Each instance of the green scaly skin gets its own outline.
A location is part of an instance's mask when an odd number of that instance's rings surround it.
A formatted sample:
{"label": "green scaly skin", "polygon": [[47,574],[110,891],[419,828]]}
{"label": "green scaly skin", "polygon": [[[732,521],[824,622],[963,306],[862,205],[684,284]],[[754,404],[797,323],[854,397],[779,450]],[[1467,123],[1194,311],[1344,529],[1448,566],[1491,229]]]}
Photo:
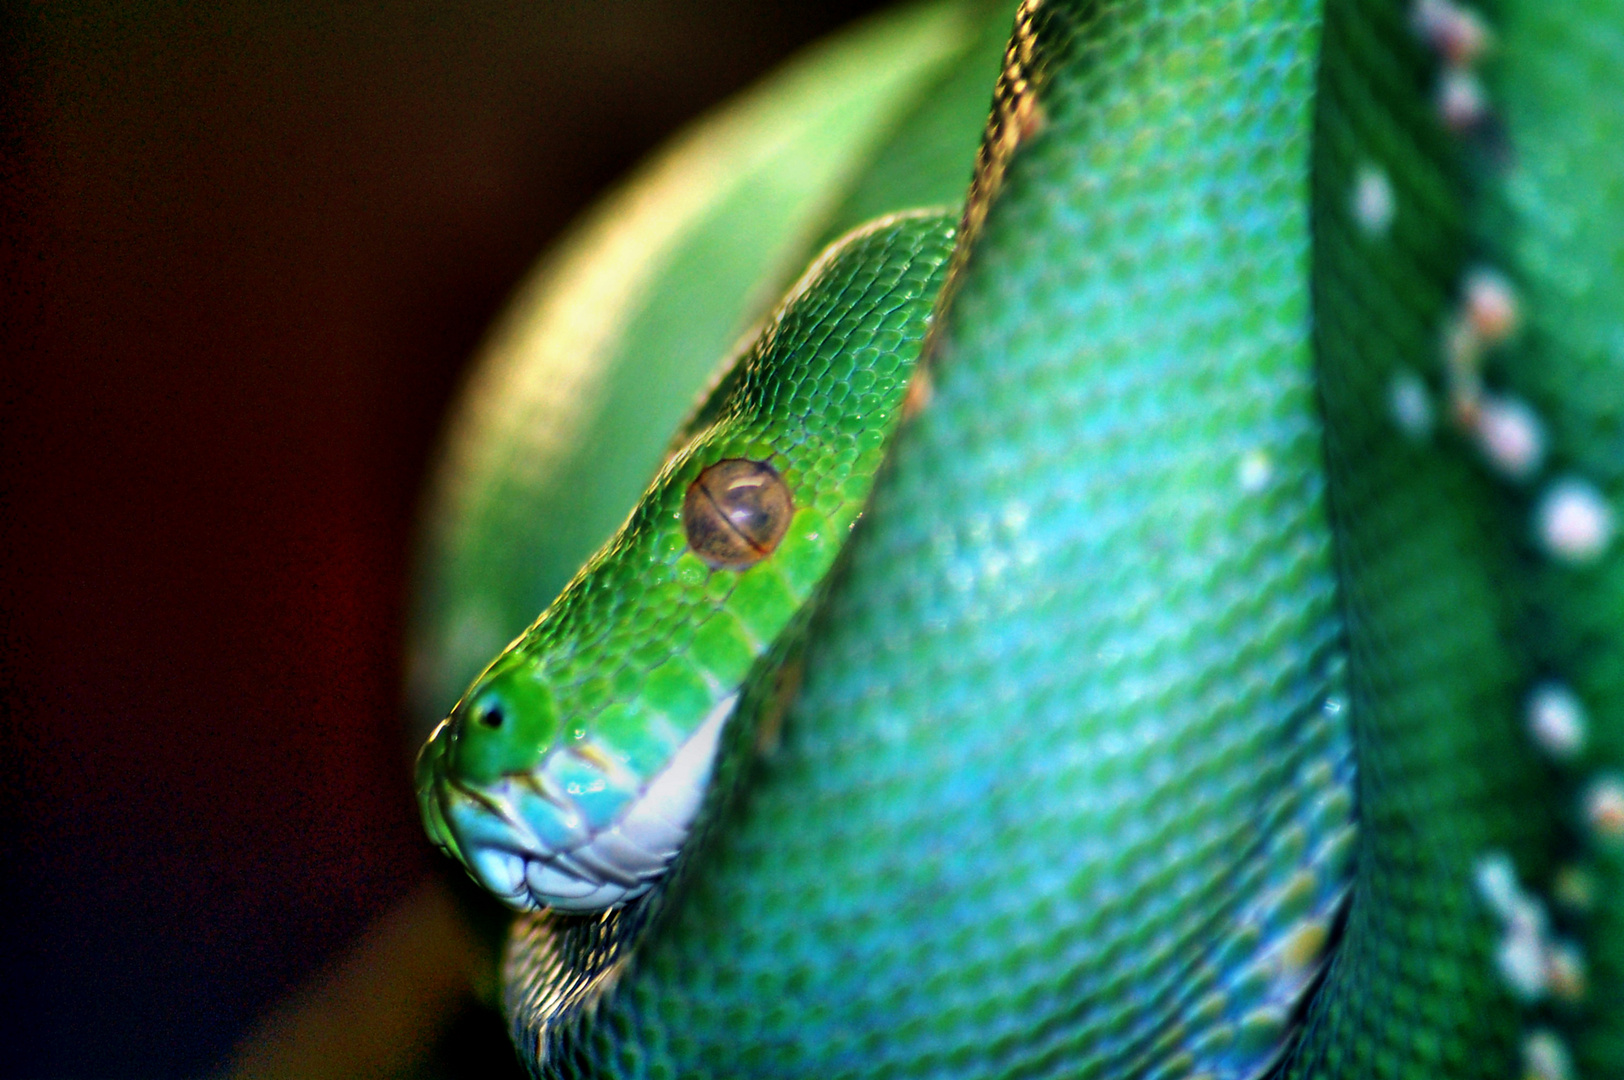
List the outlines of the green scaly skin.
{"label": "green scaly skin", "polygon": [[[1485,9],[1496,48],[1472,62],[1497,120],[1446,131],[1433,96],[1442,65],[1397,4],[1045,4],[1023,25],[994,134],[1020,132],[984,161],[968,247],[932,360],[929,403],[903,430],[836,587],[811,630],[803,690],[732,811],[717,817],[651,924],[618,938],[548,914],[519,920],[509,961],[509,1007],[521,1053],[546,1075],[1247,1076],[1278,1062],[1293,1077],[1500,1077],[1528,1075],[1555,1040],[1585,1077],[1624,1072],[1624,859],[1581,813],[1586,793],[1624,764],[1624,544],[1578,558],[1538,538],[1537,509],[1560,477],[1579,477],[1617,507],[1624,503],[1624,266],[1611,225],[1624,221],[1624,114],[1606,94],[1624,72],[1624,13],[1617,4]],[[1490,391],[1526,399],[1544,426],[1545,458],[1520,482],[1484,461],[1440,361],[1468,271],[1486,264],[1515,283],[1522,331],[1485,354]],[[1489,859],[1509,862],[1523,892],[1588,959],[1587,985],[1513,994],[1496,959],[1510,931],[1478,884]],[[1552,679],[1572,687],[1589,713],[1587,748],[1563,764],[1542,757],[1523,727],[1530,688]],[[1319,953],[1346,867],[1348,734],[1356,741],[1359,841],[1345,928]],[[1408,372],[1424,380],[1439,420],[1430,433],[1393,423],[1392,386]],[[1374,166],[1396,208],[1388,226],[1361,225],[1352,199]],[[1565,869],[1578,866],[1593,884],[1591,905],[1558,903]],[[1281,973],[1312,974],[1320,956],[1330,965],[1310,995]]]}
{"label": "green scaly skin", "polygon": [[[727,350],[753,325],[830,239],[871,218],[920,206],[948,206],[961,197],[1009,16],[1004,12],[969,81],[950,73],[945,81],[969,84],[943,95],[943,66],[956,69],[983,17],[968,0],[936,0],[928,5],[883,14],[817,46],[680,137],[580,223],[520,286],[509,308],[493,328],[441,450],[422,529],[407,651],[413,723],[425,737],[497,651],[526,628],[624,519],[665,456],[671,436]],[[899,127],[916,146],[888,185],[885,170],[868,170],[853,190],[854,176]],[[850,197],[853,212],[832,209]]]}
{"label": "green scaly skin", "polygon": [[[425,746],[418,763],[420,799],[432,839],[507,902],[521,909],[573,899],[551,897],[523,861],[527,853],[580,849],[565,833],[610,828],[717,710],[729,711],[753,672],[791,627],[832,566],[864,505],[896,420],[953,244],[954,218],[926,213],[889,218],[853,233],[819,259],[701,409],[635,512],[538,620],[483,672]],[[706,468],[738,459],[769,466],[790,492],[792,514],[771,554],[745,568],[711,565],[688,546],[684,501]]]}

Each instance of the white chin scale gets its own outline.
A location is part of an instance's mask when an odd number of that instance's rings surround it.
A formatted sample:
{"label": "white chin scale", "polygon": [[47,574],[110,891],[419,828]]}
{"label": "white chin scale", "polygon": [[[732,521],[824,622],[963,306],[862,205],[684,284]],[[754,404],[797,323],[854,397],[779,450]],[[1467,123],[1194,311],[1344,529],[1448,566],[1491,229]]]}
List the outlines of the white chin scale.
{"label": "white chin scale", "polygon": [[540,840],[512,806],[512,799],[492,792],[490,798],[502,807],[493,815],[487,810],[481,825],[466,829],[470,863],[481,884],[519,911],[546,907],[569,913],[591,913],[617,906],[644,894],[662,876],[686,840],[707,790],[723,728],[737,701],[736,694],[720,700],[668,763],[606,829],[593,833],[585,825],[581,814],[571,805],[564,814],[571,841],[556,848]]}

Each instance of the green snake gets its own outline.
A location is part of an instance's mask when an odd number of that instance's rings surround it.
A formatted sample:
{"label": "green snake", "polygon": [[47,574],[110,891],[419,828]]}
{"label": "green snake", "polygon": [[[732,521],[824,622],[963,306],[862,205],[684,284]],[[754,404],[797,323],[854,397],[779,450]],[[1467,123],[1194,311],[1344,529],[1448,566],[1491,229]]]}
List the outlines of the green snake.
{"label": "green snake", "polygon": [[[473,683],[419,757],[419,792],[431,837],[513,908],[504,999],[520,1054],[540,1076],[1612,1077],[1624,1071],[1624,547],[1613,538],[1624,491],[1624,98],[1624,4],[1045,2],[1022,5],[992,88],[1011,14],[961,2],[914,9],[852,35],[675,149],[521,295],[458,422],[434,499],[413,657],[419,695],[435,709],[478,651],[546,609]],[[826,249],[755,327],[685,422],[679,401],[763,304],[756,278],[784,279],[796,252],[882,212]],[[614,525],[615,503],[660,460],[658,475],[620,530],[565,583],[565,569]],[[989,92],[994,102],[962,213],[913,210],[960,199]]]}

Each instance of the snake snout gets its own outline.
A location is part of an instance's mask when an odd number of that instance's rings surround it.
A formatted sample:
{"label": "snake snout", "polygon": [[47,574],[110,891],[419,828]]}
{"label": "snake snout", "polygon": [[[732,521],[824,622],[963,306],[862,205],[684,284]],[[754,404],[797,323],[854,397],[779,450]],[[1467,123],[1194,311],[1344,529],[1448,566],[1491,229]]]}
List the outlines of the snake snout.
{"label": "snake snout", "polygon": [[594,912],[621,905],[646,893],[666,872],[686,840],[704,801],[723,729],[736,703],[736,694],[719,701],[658,774],[643,783],[599,756],[557,748],[539,770],[505,776],[488,785],[459,781],[453,771],[419,763],[432,793],[424,795],[425,817],[437,842],[460,860],[481,885],[518,911],[548,908],[571,913]]}

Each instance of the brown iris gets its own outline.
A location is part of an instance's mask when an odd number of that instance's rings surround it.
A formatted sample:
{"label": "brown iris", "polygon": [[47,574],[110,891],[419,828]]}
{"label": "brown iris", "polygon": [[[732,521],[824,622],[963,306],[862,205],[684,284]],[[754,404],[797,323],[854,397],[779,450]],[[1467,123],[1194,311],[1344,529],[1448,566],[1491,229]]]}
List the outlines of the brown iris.
{"label": "brown iris", "polygon": [[787,528],[794,509],[789,490],[777,472],[765,463],[742,459],[727,459],[707,467],[687,489],[682,510],[685,533],[691,550],[712,568],[742,570],[756,563],[776,549]]}

